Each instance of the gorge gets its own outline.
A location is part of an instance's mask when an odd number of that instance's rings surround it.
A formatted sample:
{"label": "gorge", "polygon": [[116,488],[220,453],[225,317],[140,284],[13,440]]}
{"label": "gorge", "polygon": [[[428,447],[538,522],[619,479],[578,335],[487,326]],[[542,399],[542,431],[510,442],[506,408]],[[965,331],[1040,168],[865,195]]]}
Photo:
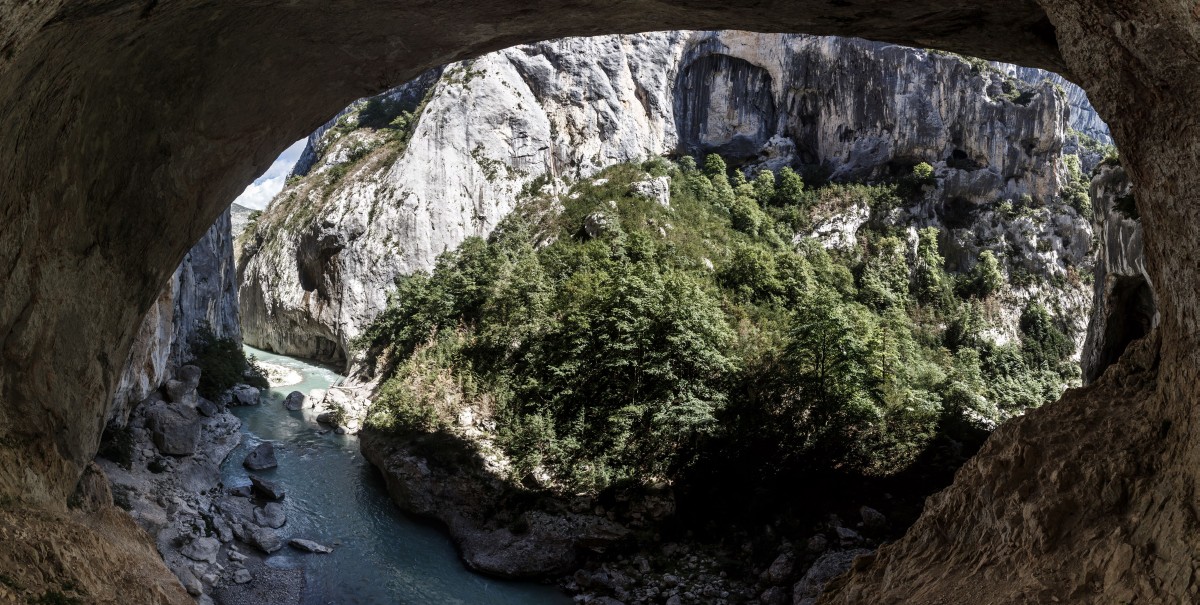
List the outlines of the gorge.
{"label": "gorge", "polygon": [[[1105,264],[1150,275],[1142,286],[1100,283],[1117,316],[1132,315],[1136,322],[1107,336],[1098,357],[1108,360],[1143,333],[1117,365],[1084,390],[1002,427],[903,539],[860,562],[827,599],[845,602],[938,601],[939,595],[959,594],[983,561],[1006,561],[981,578],[996,602],[1049,599],[1088,602],[1096,595],[1184,595],[1191,585],[1186,512],[1170,493],[1186,493],[1190,385],[1193,271],[1188,250],[1190,151],[1180,105],[1194,87],[1190,59],[1173,49],[1191,48],[1189,17],[1164,3],[1144,3],[1112,13],[1075,2],[1055,4],[1045,15],[1035,3],[1013,3],[962,14],[933,2],[925,14],[917,4],[882,16],[857,14],[854,5],[786,7],[768,17],[773,29],[855,33],[889,39],[929,36],[915,42],[1062,68],[1083,84],[1113,127],[1146,229],[1146,260]],[[63,512],[61,505],[94,450],[122,369],[142,318],[184,250],[250,174],[248,157],[269,157],[283,136],[223,137],[211,128],[259,134],[239,119],[205,119],[263,105],[223,94],[201,79],[178,83],[179,91],[205,90],[191,98],[217,101],[167,107],[136,98],[150,109],[128,113],[103,109],[128,97],[85,79],[25,79],[45,57],[60,57],[69,74],[99,60],[113,61],[145,75],[145,82],[169,82],[171,69],[159,69],[136,51],[163,41],[200,39],[206,30],[179,5],[170,7],[52,3],[34,8],[5,5],[3,80],[10,85],[0,105],[18,120],[18,145],[5,148],[11,173],[2,195],[14,220],[4,226],[4,374],[4,491],[17,506],[4,512],[7,527],[59,525],[54,531],[127,535],[120,521],[92,521]],[[456,34],[431,47],[471,53],[548,34],[567,31],[636,29],[638,21],[671,17],[670,23],[750,26],[768,18],[732,7],[722,12],[670,4],[560,13],[549,3],[533,17],[516,17],[507,33],[472,34],[457,25],[502,9],[476,6],[456,18]],[[81,155],[144,170],[151,187],[130,195],[118,182],[82,178],[84,162],[26,131],[49,120],[78,140],[105,141],[144,129],[198,128],[203,136],[163,140],[157,145],[79,145]],[[294,136],[330,115],[358,83],[303,97],[303,108],[271,126]],[[368,52],[356,58],[312,62],[314,82],[372,81]],[[167,601],[179,592],[144,557],[122,567],[147,571],[128,577],[147,602]],[[403,10],[341,16],[371,27],[353,30],[358,48],[388,48],[369,31],[411,32],[389,20]],[[254,18],[223,30],[227,46],[287,44],[258,34]],[[442,61],[404,56],[385,63],[409,76]],[[110,576],[75,573],[97,600],[111,593]],[[170,213],[146,190],[189,201],[199,212]],[[937,528],[964,519],[981,533],[949,535]],[[284,27],[306,28],[305,7],[293,5]],[[48,98],[75,105],[57,115],[35,100]],[[172,149],[180,170],[152,170]],[[101,541],[76,538],[72,547],[99,553]],[[101,40],[112,52],[76,51],[89,40]],[[133,538],[122,556],[140,558],[147,550]],[[254,152],[215,157],[241,140]],[[357,62],[344,80],[321,71]],[[1113,240],[1126,246],[1135,236],[1114,225]],[[61,333],[75,336],[75,347],[52,346]],[[79,94],[60,94],[54,83],[74,82]],[[1144,284],[1153,282],[1156,307],[1147,308]],[[89,221],[98,199],[102,208],[122,209]],[[1117,193],[1111,207],[1129,207],[1130,193]],[[390,70],[369,92],[402,78]],[[141,232],[186,236],[179,240],[137,237]],[[195,108],[196,120],[171,118],[185,107]],[[1134,104],[1126,90],[1155,91]],[[218,51],[204,59],[217,66],[227,57]],[[279,88],[282,92],[305,85],[302,77]],[[115,41],[121,32],[139,32],[128,43]],[[112,274],[112,281],[72,278]]]}

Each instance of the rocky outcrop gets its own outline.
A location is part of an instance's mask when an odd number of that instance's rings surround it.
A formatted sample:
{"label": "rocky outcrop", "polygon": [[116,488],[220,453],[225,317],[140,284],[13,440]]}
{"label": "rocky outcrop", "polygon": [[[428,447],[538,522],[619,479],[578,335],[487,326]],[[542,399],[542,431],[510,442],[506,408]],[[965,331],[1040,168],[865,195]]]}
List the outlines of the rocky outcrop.
{"label": "rocky outcrop", "polygon": [[1092,184],[1092,197],[1095,210],[1094,230],[1099,242],[1094,278],[1094,302],[1081,362],[1085,384],[1095,381],[1110,366],[1116,362],[1130,343],[1147,335],[1160,321],[1143,247],[1142,228],[1130,181],[1120,166],[1102,166]]}
{"label": "rocky outcrop", "polygon": [[[507,49],[431,73],[370,102],[393,111],[419,109],[407,143],[399,147],[361,100],[313,135],[292,181],[247,234],[240,259],[242,317],[247,343],[276,351],[327,360],[347,360],[349,344],[387,303],[387,293],[397,276],[431,268],[435,257],[470,236],[487,234],[529,187],[559,187],[612,164],[666,154],[719,152],[738,163],[776,168],[789,164],[820,166],[836,180],[893,178],[922,160],[935,166],[939,183],[916,222],[963,227],[1004,200],[1053,210],[1070,176],[1063,159],[1072,102],[1086,108],[1086,97],[1071,97],[1052,80],[1026,85],[997,68],[985,68],[956,56],[848,39],[724,32],[662,32],[651,34],[561,40]],[[1062,276],[1087,254],[1089,225],[1081,220],[1043,230],[1036,224],[1030,238],[1050,237],[1058,254],[1049,264],[1029,270]],[[1082,316],[1086,293],[1058,306],[1066,316]]]}
{"label": "rocky outcrop", "polygon": [[183,259],[138,327],[132,348],[113,397],[108,418],[109,425],[123,426],[133,406],[164,384],[191,356],[190,346],[202,328],[208,328],[217,337],[239,340],[241,332],[238,314],[236,275],[234,264],[230,209],[225,211]]}
{"label": "rocky outcrop", "polygon": [[[369,429],[360,434],[363,455],[375,466],[380,469],[392,499],[406,512],[435,519],[444,524],[458,547],[467,566],[474,570],[505,577],[551,577],[576,569],[583,553],[600,551],[628,540],[632,534],[627,527],[593,511],[593,504],[584,498],[571,507],[552,501],[540,502],[550,508],[527,505],[533,493],[522,494],[505,480],[495,467],[496,461],[469,450],[469,444],[445,437],[431,436],[403,441]],[[516,508],[512,501],[523,500],[526,504]],[[457,461],[453,466],[445,462],[452,459]]]}

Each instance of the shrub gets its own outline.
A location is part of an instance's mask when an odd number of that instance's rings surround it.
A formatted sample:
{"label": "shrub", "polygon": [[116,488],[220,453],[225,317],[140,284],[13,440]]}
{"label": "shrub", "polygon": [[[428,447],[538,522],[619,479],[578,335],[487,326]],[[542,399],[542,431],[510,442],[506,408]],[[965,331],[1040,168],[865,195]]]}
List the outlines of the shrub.
{"label": "shrub", "polygon": [[191,342],[192,359],[188,363],[201,368],[201,376],[197,392],[204,398],[214,400],[227,390],[240,383],[245,383],[266,389],[269,385],[261,373],[256,371],[246,357],[240,343],[233,339],[217,337],[208,325],[202,325],[197,330]]}

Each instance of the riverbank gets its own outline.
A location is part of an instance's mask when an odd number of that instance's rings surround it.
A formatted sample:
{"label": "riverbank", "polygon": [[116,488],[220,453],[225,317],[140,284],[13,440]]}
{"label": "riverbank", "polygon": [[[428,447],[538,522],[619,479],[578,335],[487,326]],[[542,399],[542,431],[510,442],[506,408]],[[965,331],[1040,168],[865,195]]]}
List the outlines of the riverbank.
{"label": "riverbank", "polygon": [[603,605],[725,605],[755,603],[762,605],[811,604],[827,582],[849,568],[857,557],[869,554],[889,526],[885,515],[869,507],[860,508],[854,518],[827,515],[803,537],[788,537],[768,526],[761,536],[746,535],[740,540],[707,539],[679,525],[670,490],[623,490],[591,496],[558,494],[517,484],[502,476],[503,463],[480,454],[479,444],[450,432],[390,434],[368,427],[360,433],[363,455],[383,473],[391,499],[405,512],[435,519],[446,527],[467,566],[485,573],[507,577],[552,578],[579,603]]}

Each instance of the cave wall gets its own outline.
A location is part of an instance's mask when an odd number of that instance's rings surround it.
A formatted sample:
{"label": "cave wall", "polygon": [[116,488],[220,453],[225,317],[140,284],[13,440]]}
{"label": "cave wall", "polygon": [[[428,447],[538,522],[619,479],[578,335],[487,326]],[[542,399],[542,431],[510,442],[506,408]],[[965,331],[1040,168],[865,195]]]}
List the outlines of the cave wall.
{"label": "cave wall", "polygon": [[2,0],[0,9],[0,107],[6,126],[0,159],[0,498],[59,509],[92,455],[138,324],[183,256],[233,198],[285,148],[351,102],[437,65],[523,42],[554,37],[671,28],[722,28],[848,35],[940,48],[1057,70],[1081,84],[1110,127],[1137,195],[1149,272],[1159,307],[1160,325],[1095,384],[1000,430],[903,539],[860,565],[825,602],[1067,602],[1184,600],[1197,591],[1193,496],[1200,456],[1196,384],[1200,384],[1200,253],[1194,237],[1200,227],[1200,135],[1193,101],[1200,96],[1200,33],[1193,5],[1173,0],[1046,0],[863,2],[798,1],[772,4],[733,0],[715,6],[686,0],[420,4],[385,1],[269,0],[235,3],[50,0],[38,3]]}

